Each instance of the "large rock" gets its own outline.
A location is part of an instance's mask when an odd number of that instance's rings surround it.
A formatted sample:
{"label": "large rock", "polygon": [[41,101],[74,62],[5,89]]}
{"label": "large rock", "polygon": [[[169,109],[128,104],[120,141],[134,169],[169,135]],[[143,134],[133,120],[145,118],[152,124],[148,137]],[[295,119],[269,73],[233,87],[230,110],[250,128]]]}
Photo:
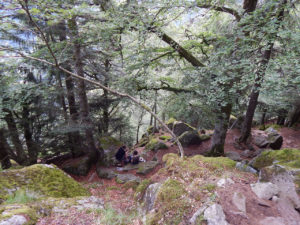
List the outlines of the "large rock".
{"label": "large rock", "polygon": [[225,215],[223,211],[222,206],[218,204],[213,204],[204,211],[204,219],[207,220],[207,224],[210,225],[228,225],[228,223],[225,219]]}
{"label": "large rock", "polygon": [[268,147],[275,150],[279,150],[281,147],[283,142],[283,138],[275,129],[271,128],[270,128],[266,130],[264,135],[256,136],[254,138],[254,144],[260,148],[264,148]]}
{"label": "large rock", "polygon": [[226,152],[225,155],[227,157],[231,159],[231,160],[238,161],[242,161],[242,158],[241,158],[239,153],[232,151],[228,151],[230,152]]}
{"label": "large rock", "polygon": [[117,174],[114,170],[114,169],[107,168],[97,167],[96,172],[99,178],[111,179],[117,176]]}
{"label": "large rock", "polygon": [[67,162],[62,165],[62,169],[66,172],[74,175],[81,176],[86,176],[88,173],[91,167],[91,159],[87,156],[83,156],[85,157],[78,158],[69,162]]}
{"label": "large rock", "polygon": [[232,199],[232,202],[235,207],[240,211],[245,214],[246,214],[246,198],[242,193],[238,192],[234,192]]}
{"label": "large rock", "polygon": [[173,130],[172,130],[175,135],[178,136],[182,135],[184,132],[191,131],[195,131],[195,129],[189,125],[185,123],[180,121],[175,121],[177,122],[174,122],[173,126]]}
{"label": "large rock", "polygon": [[278,195],[279,191],[279,190],[278,186],[270,182],[261,183],[259,182],[260,183],[251,184],[251,188],[252,190],[259,198],[267,200],[271,199],[273,196]]}
{"label": "large rock", "polygon": [[193,130],[194,131],[187,131],[182,134],[179,138],[180,143],[181,141],[182,146],[186,147],[190,145],[197,145],[201,144],[202,141],[197,131]]}
{"label": "large rock", "polygon": [[155,184],[150,184],[147,189],[144,196],[143,201],[144,202],[143,209],[144,214],[146,214],[152,210],[154,206],[155,200],[156,200],[158,191],[161,186],[161,183],[153,183]]}
{"label": "large rock", "polygon": [[102,161],[101,164],[105,166],[111,166],[115,164],[116,162],[115,155],[119,148],[124,145],[123,143],[116,139],[112,137],[101,137],[100,140],[101,147],[102,147],[104,152],[104,156]]}
{"label": "large rock", "polygon": [[141,174],[145,175],[149,173],[158,165],[158,161],[149,161],[145,162],[142,162],[138,164],[138,167],[137,174]]}
{"label": "large rock", "polygon": [[255,136],[253,140],[255,145],[259,147],[259,148],[263,148],[267,147],[269,143],[267,139],[267,137],[261,136]]}
{"label": "large rock", "polygon": [[0,200],[6,200],[9,196],[14,194],[18,190],[22,190],[33,193],[36,193],[36,195],[41,197],[45,196],[58,197],[73,197],[78,196],[89,195],[87,190],[68,175],[53,165],[37,164],[32,166],[26,167],[22,169],[10,170],[0,172]]}
{"label": "large rock", "polygon": [[269,136],[268,137],[267,139],[269,143],[269,145],[268,145],[271,149],[275,150],[279,150],[281,148],[283,141],[283,137],[277,133],[271,133],[267,135]]}
{"label": "large rock", "polygon": [[161,141],[156,139],[157,138],[153,138],[146,144],[145,148],[148,150],[157,151],[163,149],[168,149],[168,147],[165,143]]}
{"label": "large rock", "polygon": [[124,184],[122,183],[133,182],[140,183],[141,181],[142,180],[138,177],[132,174],[118,174],[116,178],[116,182],[119,183]]}

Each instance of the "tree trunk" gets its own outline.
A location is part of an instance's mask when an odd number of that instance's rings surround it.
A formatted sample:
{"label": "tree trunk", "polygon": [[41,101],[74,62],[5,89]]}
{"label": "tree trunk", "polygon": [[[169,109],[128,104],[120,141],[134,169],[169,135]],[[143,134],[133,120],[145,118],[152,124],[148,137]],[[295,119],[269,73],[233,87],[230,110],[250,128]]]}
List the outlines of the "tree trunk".
{"label": "tree trunk", "polygon": [[0,160],[2,169],[7,169],[11,167],[11,164],[9,154],[9,150],[6,148],[10,147],[8,145],[2,129],[0,129]]}
{"label": "tree trunk", "polygon": [[17,160],[16,161],[21,165],[26,165],[27,163],[27,157],[22,144],[19,138],[19,135],[15,120],[11,111],[7,109],[3,109],[3,110],[6,114],[4,118],[5,122],[6,121],[11,139],[16,151],[17,156]]}
{"label": "tree trunk", "polygon": [[[155,96],[154,109],[154,113],[157,114],[157,91],[155,91]],[[153,134],[157,132],[157,122],[155,118],[154,119]]]}
{"label": "tree trunk", "polygon": [[[80,110],[81,120],[84,127],[88,153],[89,158],[91,159],[91,163],[95,162],[97,161],[98,153],[95,143],[93,135],[93,127],[90,119],[89,112],[89,107],[86,92],[86,88],[85,81],[81,79],[78,79],[77,82],[78,87],[78,91]],[[71,32],[72,37],[74,46],[74,52],[73,56],[75,61],[75,70],[77,74],[81,77],[84,77],[83,62],[82,62],[80,41],[78,35],[77,26],[76,21],[74,16],[69,22],[69,28]],[[101,149],[100,156],[101,157],[103,156],[103,152]]]}
{"label": "tree trunk", "polygon": [[215,125],[214,132],[211,143],[210,151],[208,153],[209,156],[223,156],[224,154],[224,147],[226,136],[227,131],[229,122],[230,114],[231,114],[232,106],[233,105],[229,104],[221,108],[221,112],[217,117]]}
{"label": "tree trunk", "polygon": [[27,105],[25,105],[24,107],[23,105],[22,120],[22,124],[24,132],[24,135],[27,147],[29,159],[29,164],[36,164],[37,162],[37,158],[39,150],[39,147],[37,143],[33,140],[32,136],[32,132],[30,127],[31,123],[29,110]]}
{"label": "tree trunk", "polygon": [[261,118],[260,125],[264,125],[265,123],[266,112],[268,111],[264,110]]}
{"label": "tree trunk", "polygon": [[[251,131],[252,123],[255,111],[258,101],[259,93],[259,89],[263,80],[270,58],[273,48],[274,44],[274,40],[271,40],[267,45],[267,49],[263,52],[262,59],[259,66],[258,71],[256,74],[256,78],[255,82],[254,87],[251,92],[249,101],[246,114],[245,119],[242,125],[241,135],[239,139],[239,143],[246,143],[251,134]],[[287,0],[284,0],[279,9],[277,16],[277,20],[278,20],[277,24],[276,31],[278,31],[279,27],[280,27],[280,23],[283,19],[284,13],[284,7],[287,3]],[[277,32],[274,34],[274,38],[276,37],[277,33]]]}
{"label": "tree trunk", "polygon": [[[108,92],[107,90],[103,90],[104,107],[103,108],[103,121],[102,126],[103,126],[101,130],[102,130],[104,134],[108,134],[110,120],[109,115],[109,105]],[[110,62],[107,58],[105,61],[105,72],[107,73],[109,72]],[[104,85],[108,87],[108,77],[105,76]]]}

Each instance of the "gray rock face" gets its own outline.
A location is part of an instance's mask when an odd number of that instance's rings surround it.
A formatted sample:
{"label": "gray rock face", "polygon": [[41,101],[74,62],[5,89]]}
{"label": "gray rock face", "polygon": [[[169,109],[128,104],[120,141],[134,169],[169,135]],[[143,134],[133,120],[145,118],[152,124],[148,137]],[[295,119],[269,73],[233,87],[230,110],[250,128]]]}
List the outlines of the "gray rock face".
{"label": "gray rock face", "polygon": [[150,185],[149,185],[145,193],[143,200],[144,204],[143,209],[144,214],[145,214],[152,210],[154,206],[158,191],[161,186],[161,183],[155,183]]}
{"label": "gray rock face", "polygon": [[246,214],[246,198],[243,194],[238,192],[234,192],[232,199],[232,202],[238,210],[245,214]]}
{"label": "gray rock face", "polygon": [[0,221],[0,225],[22,225],[26,223],[27,221],[27,220],[24,216],[20,215],[13,215],[13,216],[5,220]]}
{"label": "gray rock face", "polygon": [[181,141],[182,146],[186,147],[190,145],[197,145],[201,144],[202,141],[197,131],[193,130],[191,131],[187,131],[182,134],[179,138],[180,143]]}
{"label": "gray rock face", "polygon": [[278,195],[279,191],[279,190],[278,186],[270,182],[266,182],[268,183],[259,183],[251,184],[251,188],[252,190],[259,198],[267,200],[271,199],[273,196]]}
{"label": "gray rock face", "polygon": [[228,152],[227,153],[226,151],[225,156],[235,161],[242,161],[242,159],[239,154],[239,153],[232,151]]}
{"label": "gray rock face", "polygon": [[178,121],[176,121],[173,125],[173,131],[176,136],[179,136],[183,134],[184,132],[189,131],[194,131],[194,129],[185,123]]}
{"label": "gray rock face", "polygon": [[131,174],[118,174],[116,178],[116,181],[119,183],[134,182],[140,183],[141,181],[142,180],[138,177]]}
{"label": "gray rock face", "polygon": [[223,211],[222,206],[218,204],[213,204],[204,211],[204,219],[207,220],[208,225],[228,225],[227,221],[225,219],[225,215]]}
{"label": "gray rock face", "polygon": [[254,144],[260,148],[264,148],[268,146],[269,143],[266,137],[262,136],[255,136],[253,142],[254,140]]}
{"label": "gray rock face", "polygon": [[265,132],[266,133],[265,135],[257,136],[254,137],[254,144],[259,147],[262,148],[270,147],[271,148],[274,150],[279,150],[281,147],[283,142],[283,138],[277,131],[272,128],[268,128]]}

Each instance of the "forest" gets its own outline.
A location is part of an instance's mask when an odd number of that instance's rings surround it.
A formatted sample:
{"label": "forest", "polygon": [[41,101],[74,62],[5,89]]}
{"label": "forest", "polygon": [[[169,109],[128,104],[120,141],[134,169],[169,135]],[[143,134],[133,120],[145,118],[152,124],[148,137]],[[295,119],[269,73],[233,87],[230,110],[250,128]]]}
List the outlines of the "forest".
{"label": "forest", "polygon": [[[0,193],[0,224],[209,224],[279,224],[298,225],[300,220],[300,35],[300,2],[295,0],[65,0],[1,0],[0,5]],[[128,155],[137,152],[143,161],[137,165],[116,165],[115,153],[122,146],[126,146]],[[65,198],[63,206],[54,200],[51,206],[44,197]],[[18,204],[20,213],[7,213],[9,204]],[[53,209],[60,207],[68,215],[67,219]],[[258,204],[262,214],[256,217],[253,211]],[[267,190],[273,190],[269,197],[261,197]],[[19,180],[18,174],[23,174],[24,180]],[[65,172],[72,176],[65,178]],[[77,196],[86,196],[79,200]]]}

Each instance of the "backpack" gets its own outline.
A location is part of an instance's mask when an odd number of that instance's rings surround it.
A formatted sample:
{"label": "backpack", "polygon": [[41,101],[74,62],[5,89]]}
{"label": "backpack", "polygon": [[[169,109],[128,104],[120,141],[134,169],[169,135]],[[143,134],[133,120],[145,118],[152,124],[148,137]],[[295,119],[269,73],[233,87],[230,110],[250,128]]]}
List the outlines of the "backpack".
{"label": "backpack", "polygon": [[136,155],[132,157],[132,164],[138,164],[139,162],[139,157],[140,156]]}

